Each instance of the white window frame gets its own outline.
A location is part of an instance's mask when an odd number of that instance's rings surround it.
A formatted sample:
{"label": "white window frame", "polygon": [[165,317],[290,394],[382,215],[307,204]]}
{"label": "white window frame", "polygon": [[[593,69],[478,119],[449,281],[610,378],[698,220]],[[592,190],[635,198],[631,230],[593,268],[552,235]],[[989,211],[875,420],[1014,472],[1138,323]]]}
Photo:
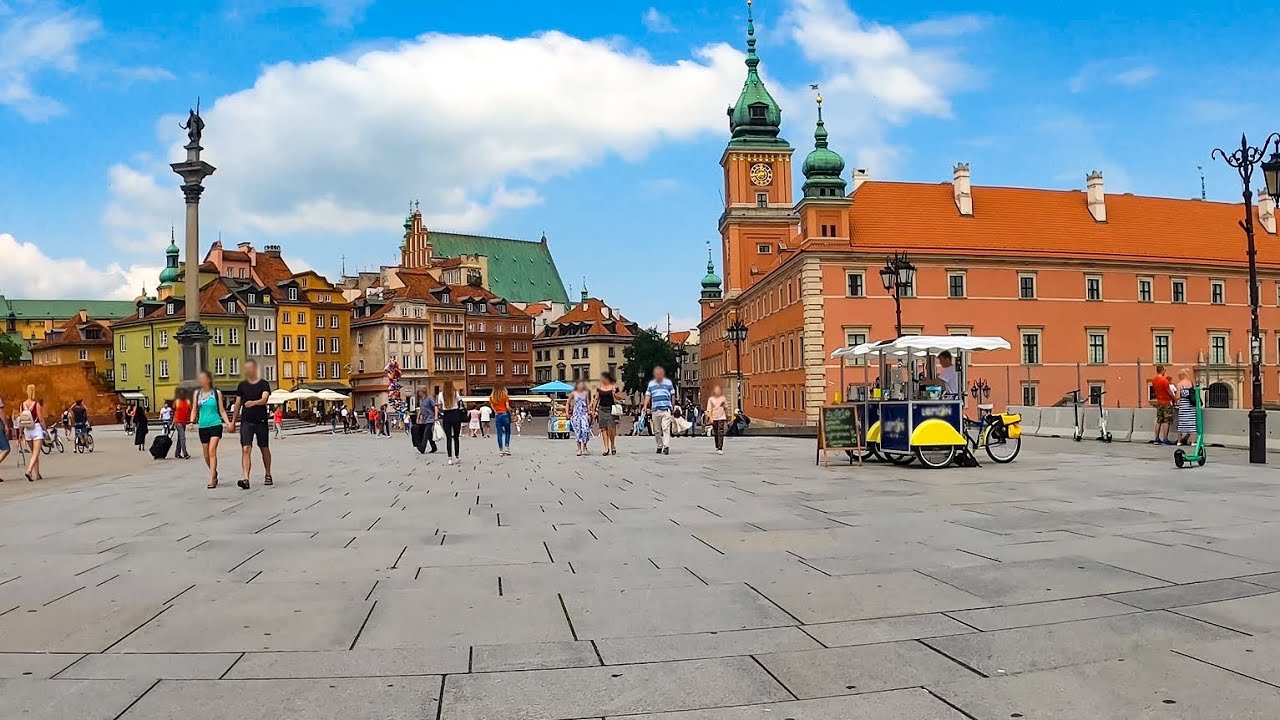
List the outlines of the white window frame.
{"label": "white window frame", "polygon": [[[1020,272],[1018,275],[1018,298],[1022,300],[1034,300],[1038,298],[1038,278],[1036,273],[1032,272]],[[1025,296],[1022,293],[1022,285],[1024,279],[1031,279],[1031,296]]]}
{"label": "white window frame", "polygon": [[[1091,302],[1101,302],[1104,296],[1103,279],[1102,275],[1092,274],[1087,274],[1084,279],[1085,281],[1085,300]],[[1090,297],[1090,283],[1096,281],[1097,287],[1097,297]]]}

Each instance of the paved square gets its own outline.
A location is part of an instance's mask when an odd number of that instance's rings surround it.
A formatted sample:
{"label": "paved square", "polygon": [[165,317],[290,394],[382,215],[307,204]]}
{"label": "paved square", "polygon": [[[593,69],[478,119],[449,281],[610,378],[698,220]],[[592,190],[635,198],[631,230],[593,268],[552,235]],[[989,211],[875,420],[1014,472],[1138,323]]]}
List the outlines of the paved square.
{"label": "paved square", "polygon": [[0,717],[141,720],[156,718],[571,720],[627,717],[633,720],[962,720],[966,718],[1268,718],[1280,702],[1280,521],[1280,473],[1244,464],[1241,453],[1219,449],[1208,468],[1176,472],[1164,450],[1126,444],[1086,446],[1030,437],[1015,464],[935,471],[880,465],[815,467],[811,441],[763,438],[731,439],[730,453],[717,457],[706,438],[678,440],[670,456],[654,457],[649,441],[624,438],[618,457],[575,457],[571,443],[517,437],[513,458],[499,458],[488,442],[465,440],[463,467],[413,452],[403,437],[296,435],[276,443],[276,487],[205,491],[198,461],[138,461],[133,472],[59,485],[58,471],[93,462],[127,462],[125,438],[107,431],[93,457],[51,456],[45,468],[48,484],[0,484]]}

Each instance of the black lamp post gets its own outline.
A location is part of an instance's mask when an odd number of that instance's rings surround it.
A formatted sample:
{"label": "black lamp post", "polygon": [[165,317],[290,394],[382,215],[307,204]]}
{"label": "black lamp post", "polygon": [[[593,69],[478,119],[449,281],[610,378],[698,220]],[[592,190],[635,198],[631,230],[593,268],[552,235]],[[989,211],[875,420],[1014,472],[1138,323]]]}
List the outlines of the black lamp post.
{"label": "black lamp post", "polygon": [[896,336],[901,338],[902,330],[901,299],[905,293],[913,289],[916,268],[910,261],[905,253],[897,253],[886,259],[886,264],[879,272],[886,292],[891,293],[895,302]]}
{"label": "black lamp post", "polygon": [[742,413],[743,407],[742,399],[743,391],[743,375],[741,365],[741,344],[746,341],[748,334],[748,330],[746,325],[741,319],[737,319],[727,328],[727,335],[730,341],[734,343],[736,355],[736,365],[738,385],[737,399],[738,403],[738,411]]}
{"label": "black lamp post", "polygon": [[[1261,369],[1261,342],[1259,324],[1259,293],[1257,273],[1252,182],[1253,169],[1261,164],[1268,192],[1274,199],[1280,191],[1280,134],[1272,133],[1259,148],[1250,146],[1246,136],[1242,134],[1241,147],[1230,154],[1216,148],[1210,155],[1220,157],[1239,174],[1243,188],[1244,220],[1239,223],[1247,238],[1247,252],[1249,275],[1251,388],[1252,400],[1249,415],[1249,459],[1251,463],[1266,464],[1266,413],[1263,407]],[[1268,147],[1274,143],[1276,147],[1269,160],[1263,161]]]}

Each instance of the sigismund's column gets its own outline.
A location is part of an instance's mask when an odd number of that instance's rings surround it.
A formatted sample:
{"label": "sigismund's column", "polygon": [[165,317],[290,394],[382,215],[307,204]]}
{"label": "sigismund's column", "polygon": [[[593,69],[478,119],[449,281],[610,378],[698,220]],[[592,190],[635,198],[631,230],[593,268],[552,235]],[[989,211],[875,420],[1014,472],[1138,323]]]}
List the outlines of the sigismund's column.
{"label": "sigismund's column", "polygon": [[181,347],[181,384],[190,388],[195,384],[197,374],[207,366],[207,352],[210,334],[201,322],[199,294],[199,200],[204,189],[203,180],[215,172],[215,167],[199,158],[202,148],[200,142],[205,123],[200,116],[197,102],[197,109],[189,111],[188,122],[180,128],[187,130],[189,141],[185,148],[187,156],[185,161],[171,164],[171,169],[183,179],[182,188],[186,206],[185,219],[185,323],[175,336]]}

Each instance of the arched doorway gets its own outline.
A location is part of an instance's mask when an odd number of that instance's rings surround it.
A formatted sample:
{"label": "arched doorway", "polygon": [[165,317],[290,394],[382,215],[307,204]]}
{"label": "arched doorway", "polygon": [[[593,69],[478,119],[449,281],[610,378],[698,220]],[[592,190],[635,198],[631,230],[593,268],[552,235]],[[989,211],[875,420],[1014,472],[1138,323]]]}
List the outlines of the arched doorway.
{"label": "arched doorway", "polygon": [[1207,390],[1206,406],[1210,408],[1231,408],[1231,387],[1226,383],[1218,382],[1210,385]]}

